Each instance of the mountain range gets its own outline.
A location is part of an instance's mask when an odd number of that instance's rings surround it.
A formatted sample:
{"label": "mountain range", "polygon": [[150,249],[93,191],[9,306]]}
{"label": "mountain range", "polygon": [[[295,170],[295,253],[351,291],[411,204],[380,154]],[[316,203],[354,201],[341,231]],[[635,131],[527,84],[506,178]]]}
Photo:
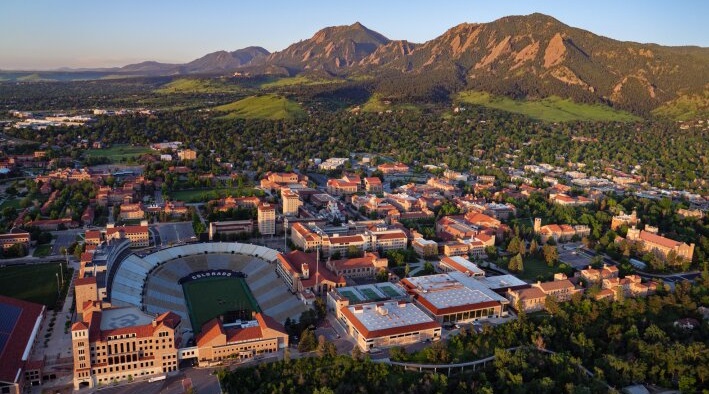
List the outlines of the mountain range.
{"label": "mountain range", "polygon": [[336,77],[364,75],[378,80],[378,90],[388,95],[425,96],[439,91],[448,94],[459,90],[476,89],[514,97],[544,97],[552,95],[572,98],[577,101],[613,103],[623,108],[645,112],[676,100],[697,100],[704,105],[709,101],[709,48],[687,46],[675,47],[619,41],[566,25],[546,14],[505,17],[489,23],[465,23],[453,27],[438,37],[424,43],[413,43],[403,40],[391,40],[357,22],[351,25],[323,28],[310,38],[293,44],[281,51],[270,53],[262,47],[250,47],[231,52],[222,51],[211,53],[185,64],[169,64],[154,62],[138,63],[111,70],[118,73],[150,75],[227,74],[239,71],[253,75],[274,74],[289,76],[305,73],[314,73]]}

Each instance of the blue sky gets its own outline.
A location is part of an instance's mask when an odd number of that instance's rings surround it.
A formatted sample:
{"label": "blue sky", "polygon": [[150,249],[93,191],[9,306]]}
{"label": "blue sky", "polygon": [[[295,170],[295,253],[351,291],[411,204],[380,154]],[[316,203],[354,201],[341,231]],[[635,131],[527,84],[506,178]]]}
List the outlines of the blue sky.
{"label": "blue sky", "polygon": [[447,1],[361,0],[357,2],[277,0],[266,1],[108,0],[0,0],[0,69],[50,69],[64,66],[77,67],[94,67],[113,66],[148,60],[167,62],[185,62],[217,50],[233,50],[252,45],[262,46],[271,51],[282,50],[290,44],[310,37],[318,30],[327,26],[351,24],[357,21],[391,39],[406,39],[413,42],[423,42],[434,38],[453,26],[465,22],[489,22],[506,15],[518,15],[539,12],[550,15],[567,24],[620,40],[657,43],[665,45],[697,45],[709,47],[709,1],[701,0],[672,1],[638,0],[487,0]]}

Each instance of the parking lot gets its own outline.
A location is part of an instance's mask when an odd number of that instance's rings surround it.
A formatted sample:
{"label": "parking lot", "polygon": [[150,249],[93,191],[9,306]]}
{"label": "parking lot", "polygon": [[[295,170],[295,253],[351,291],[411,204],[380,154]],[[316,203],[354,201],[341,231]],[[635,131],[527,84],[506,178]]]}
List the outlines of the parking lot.
{"label": "parking lot", "polygon": [[78,234],[80,234],[82,230],[68,230],[64,231],[53,232],[57,237],[52,246],[51,255],[60,255],[62,248],[68,248],[71,244],[75,242]]}
{"label": "parking lot", "polygon": [[581,268],[586,268],[587,266],[592,264],[592,257],[584,252],[582,249],[570,248],[566,247],[558,247],[559,262],[560,261],[569,265],[576,269]]}

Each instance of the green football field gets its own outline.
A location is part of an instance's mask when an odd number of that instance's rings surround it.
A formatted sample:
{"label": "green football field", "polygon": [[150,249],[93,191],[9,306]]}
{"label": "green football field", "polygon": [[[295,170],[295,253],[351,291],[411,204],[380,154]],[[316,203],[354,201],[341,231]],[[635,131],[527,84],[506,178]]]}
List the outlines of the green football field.
{"label": "green football field", "polygon": [[248,309],[260,313],[260,309],[244,278],[220,277],[210,277],[183,283],[183,288],[194,333],[199,332],[202,325],[213,318],[230,311]]}
{"label": "green football field", "polygon": [[[57,301],[58,296],[57,291],[57,275],[59,272],[59,264],[53,264],[42,264],[15,266],[11,266],[0,268],[0,294],[28,301],[46,305],[48,307],[53,308]],[[70,280],[69,273],[65,272],[64,276],[65,282]]]}

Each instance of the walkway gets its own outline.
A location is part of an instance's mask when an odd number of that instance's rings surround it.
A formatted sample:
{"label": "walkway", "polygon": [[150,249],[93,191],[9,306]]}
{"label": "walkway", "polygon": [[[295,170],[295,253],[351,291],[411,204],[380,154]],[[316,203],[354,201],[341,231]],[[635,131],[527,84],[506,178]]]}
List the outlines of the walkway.
{"label": "walkway", "polygon": [[[440,370],[447,370],[447,375],[450,376],[451,372],[459,368],[462,372],[465,368],[472,367],[473,371],[478,366],[482,364],[483,368],[488,362],[495,360],[495,355],[493,355],[485,358],[462,363],[440,364],[425,364],[401,362],[391,361],[389,358],[372,360],[374,362],[385,363],[394,366],[400,366],[407,370],[416,370],[420,372],[427,371],[432,371],[436,373]],[[505,350],[510,352],[525,348],[535,350],[549,354],[556,354],[556,352],[547,349],[527,346],[516,346]],[[582,365],[580,364],[576,366],[589,377],[594,379],[594,374]],[[611,389],[611,387],[606,384],[607,388]]]}

